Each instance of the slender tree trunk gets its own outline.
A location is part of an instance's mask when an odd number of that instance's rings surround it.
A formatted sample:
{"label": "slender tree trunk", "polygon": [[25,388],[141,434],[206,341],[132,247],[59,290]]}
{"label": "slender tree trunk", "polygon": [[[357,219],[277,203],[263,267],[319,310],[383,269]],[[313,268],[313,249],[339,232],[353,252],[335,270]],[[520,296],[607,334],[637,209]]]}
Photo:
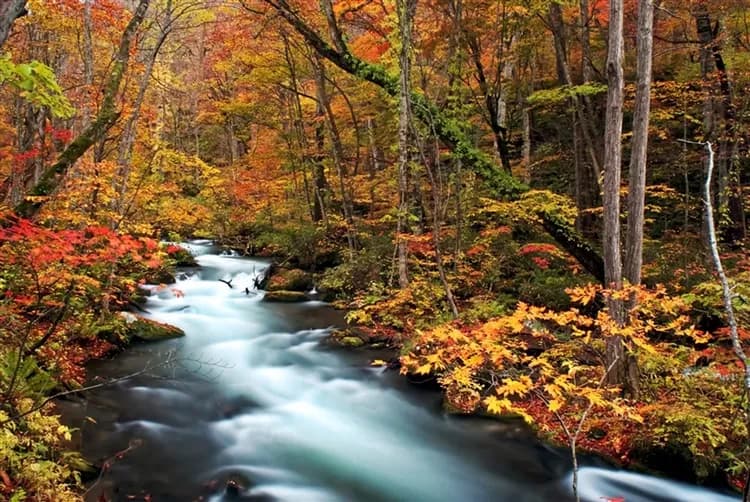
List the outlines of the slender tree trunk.
{"label": "slender tree trunk", "polygon": [[[440,172],[439,155],[439,145],[436,137],[434,152],[434,162],[427,158],[424,145],[420,145],[420,151],[425,168],[428,176],[432,197],[432,237],[435,254],[435,261],[441,283],[443,287],[448,305],[450,309],[454,319],[459,317],[459,311],[444,267],[441,234],[443,207],[443,188],[442,177]],[[415,137],[417,133],[413,130]]]}
{"label": "slender tree trunk", "polygon": [[[704,203],[708,237],[708,243],[711,256],[722,290],[722,297],[733,350],[743,369],[743,378],[744,390],[746,394],[750,393],[750,359],[746,353],[739,335],[738,325],[733,304],[734,293],[724,270],[719,251],[713,214],[713,207],[711,201],[711,181],[714,168],[714,152],[711,142],[706,142],[705,146],[708,153],[706,178],[704,188]],[[750,502],[750,471],[746,475],[745,485],[743,491],[743,502]],[[750,415],[745,404],[744,416],[746,428],[750,429]]]}
{"label": "slender tree trunk", "polygon": [[330,37],[336,50],[342,53],[348,52],[348,49],[344,41],[343,36],[338,25],[331,0],[320,0],[321,9],[325,15]]}
{"label": "slender tree trunk", "polygon": [[[606,71],[608,84],[605,127],[604,185],[603,192],[604,219],[603,224],[603,250],[605,281],[605,287],[615,291],[621,290],[623,285],[620,237],[621,136],[622,132],[624,90],[623,63],[624,42],[623,37],[623,0],[610,0],[608,48]],[[613,368],[607,375],[607,383],[614,385],[621,385],[625,391],[629,391],[629,378],[624,344],[622,336],[618,334],[606,334],[606,365]],[[626,314],[622,300],[609,295],[608,302],[609,315],[620,327],[626,323]]]}
{"label": "slender tree trunk", "polygon": [[486,117],[493,134],[493,140],[497,153],[499,159],[504,170],[509,173],[511,172],[510,155],[507,142],[507,131],[501,120],[504,116],[504,110],[501,112],[500,106],[502,102],[501,96],[490,87],[482,60],[482,52],[477,38],[466,33],[467,43],[471,58],[474,64],[476,77],[483,97],[485,102],[486,113]]}
{"label": "slender tree trunk", "polygon": [[[573,82],[567,58],[566,39],[561,7],[557,2],[551,2],[549,9],[549,19],[554,41],[558,80],[561,85],[573,86]],[[579,99],[574,96],[573,101],[574,108],[581,124],[582,132],[586,150],[596,179],[601,171],[600,153],[593,138],[595,133],[594,120],[589,110],[584,109]]]}
{"label": "slender tree trunk", "polygon": [[353,215],[353,206],[347,184],[343,147],[334,115],[330,105],[330,100],[326,87],[325,66],[316,53],[312,57],[313,68],[315,73],[318,102],[324,113],[325,119],[331,142],[331,149],[334,167],[336,170],[342,204],[342,213],[347,224],[347,239],[351,251],[357,248],[355,225]]}
{"label": "slender tree trunk", "polygon": [[322,221],[324,218],[325,208],[324,195],[327,189],[327,183],[325,175],[325,166],[324,162],[325,156],[325,112],[321,104],[318,102],[316,108],[316,113],[317,123],[315,129],[316,156],[313,162],[313,176],[314,180],[313,185],[314,196],[313,215],[313,221]]}
{"label": "slender tree trunk", "polygon": [[301,152],[301,165],[304,174],[310,164],[313,172],[313,180],[312,195],[307,182],[307,174],[303,176],[304,181],[305,195],[313,222],[326,221],[326,210],[325,203],[327,199],[326,194],[328,186],[325,175],[324,158],[324,110],[318,101],[316,114],[319,120],[315,129],[316,153],[311,159],[308,150],[308,140],[304,125],[304,117],[300,97],[299,82],[296,64],[291,52],[291,48],[286,33],[281,33],[284,44],[284,55],[288,70],[292,95],[292,104],[290,112],[290,117],[292,124],[293,135],[297,143],[297,151]]}
{"label": "slender tree trunk", "polygon": [[[589,237],[598,234],[596,221],[591,210],[599,205],[599,193],[602,188],[600,179],[602,160],[602,155],[596,140],[595,122],[590,101],[574,96],[570,101],[576,120],[573,121],[574,135],[578,134],[577,139],[581,149],[586,155],[588,162],[579,156],[576,172],[576,186],[577,190],[576,203],[579,214],[576,223],[578,230]],[[549,23],[553,36],[559,85],[572,86],[573,82],[568,62],[566,33],[562,15],[562,8],[558,3],[554,2],[549,5]],[[588,18],[587,4],[585,0],[581,4],[581,16]]]}
{"label": "slender tree trunk", "polygon": [[589,0],[579,0],[579,15],[581,26],[581,40],[582,72],[583,82],[590,82],[594,80],[594,71],[591,47],[590,23],[591,19],[589,4]]}
{"label": "slender tree trunk", "polygon": [[370,203],[370,217],[373,217],[375,213],[375,173],[381,170],[380,156],[380,152],[375,139],[374,126],[372,118],[367,118],[367,130],[369,146],[369,161],[367,164],[369,167],[368,171]]}
{"label": "slender tree trunk", "polygon": [[397,264],[399,285],[402,289],[407,287],[409,283],[407,259],[407,243],[400,235],[408,231],[409,202],[408,183],[408,165],[410,158],[410,138],[409,134],[411,107],[411,88],[410,83],[413,18],[416,10],[416,0],[397,0],[398,23],[401,45],[399,56],[400,75],[399,84],[399,117],[398,140],[399,152],[398,167],[399,204],[396,241],[397,245]]}
{"label": "slender tree trunk", "polygon": [[637,77],[633,125],[632,148],[629,168],[628,201],[628,222],[625,247],[624,277],[633,285],[640,285],[643,252],[644,214],[648,136],[650,109],[650,97],[652,66],[654,0],[640,0],[638,10],[637,55]]}
{"label": "slender tree trunk", "polygon": [[83,47],[82,61],[84,66],[84,81],[86,88],[86,92],[89,93],[89,99],[87,99],[82,108],[82,123],[84,128],[88,127],[93,111],[93,97],[94,71],[93,57],[94,59],[93,39],[92,6],[93,0],[84,0]]}
{"label": "slender tree trunk", "polygon": [[523,140],[522,155],[523,164],[525,168],[525,175],[527,184],[530,180],[530,175],[531,153],[532,148],[531,141],[531,111],[527,108],[523,108],[522,113],[522,136]]}

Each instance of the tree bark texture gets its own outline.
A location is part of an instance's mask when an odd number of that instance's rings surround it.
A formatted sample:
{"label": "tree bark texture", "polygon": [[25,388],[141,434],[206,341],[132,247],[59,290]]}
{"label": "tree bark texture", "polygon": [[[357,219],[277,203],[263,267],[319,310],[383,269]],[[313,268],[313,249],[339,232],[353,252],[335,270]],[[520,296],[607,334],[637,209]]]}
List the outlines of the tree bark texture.
{"label": "tree bark texture", "polygon": [[0,46],[2,46],[6,41],[10,33],[11,28],[16,19],[26,14],[26,0],[0,0]]}
{"label": "tree bark texture", "polygon": [[[604,208],[603,235],[603,250],[605,287],[616,291],[621,290],[623,285],[620,234],[621,135],[622,131],[624,91],[623,61],[624,51],[623,26],[623,0],[610,0],[608,50],[606,69],[608,87],[605,123],[603,204]],[[607,375],[607,383],[621,386],[626,394],[635,396],[638,392],[637,373],[634,361],[626,351],[623,337],[619,334],[606,333],[605,365],[612,368]],[[607,301],[610,316],[617,325],[622,326],[628,321],[623,300],[610,296]]]}

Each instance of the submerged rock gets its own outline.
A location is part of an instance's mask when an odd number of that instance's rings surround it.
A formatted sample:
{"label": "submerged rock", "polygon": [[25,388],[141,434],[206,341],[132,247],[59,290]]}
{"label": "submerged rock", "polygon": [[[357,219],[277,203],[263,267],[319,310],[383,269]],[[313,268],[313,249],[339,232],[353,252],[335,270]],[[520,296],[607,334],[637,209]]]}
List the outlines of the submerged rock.
{"label": "submerged rock", "polygon": [[269,291],[264,295],[263,301],[269,302],[290,303],[294,303],[307,301],[308,299],[305,293],[297,291],[279,290],[274,291]]}
{"label": "submerged rock", "polygon": [[157,341],[181,337],[186,335],[183,330],[175,326],[151,320],[130,312],[120,312],[121,317],[125,320],[127,327],[127,336],[131,339],[140,339],[146,341]]}

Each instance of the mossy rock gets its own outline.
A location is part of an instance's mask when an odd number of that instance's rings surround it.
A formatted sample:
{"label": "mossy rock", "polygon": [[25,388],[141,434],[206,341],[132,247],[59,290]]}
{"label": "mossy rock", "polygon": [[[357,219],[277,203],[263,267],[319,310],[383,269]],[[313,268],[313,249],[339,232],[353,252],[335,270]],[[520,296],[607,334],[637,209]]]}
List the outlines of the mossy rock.
{"label": "mossy rock", "polygon": [[145,276],[145,281],[149,284],[175,284],[176,280],[175,276],[169,271],[165,269],[161,268],[151,272]]}
{"label": "mossy rock", "polygon": [[364,346],[367,342],[366,337],[360,336],[355,329],[348,328],[346,329],[340,329],[332,331],[328,338],[329,345],[350,348],[358,348]]}
{"label": "mossy rock", "polygon": [[351,348],[357,348],[362,346],[366,343],[360,338],[355,336],[348,336],[339,339],[338,342],[341,346]]}
{"label": "mossy rock", "polygon": [[262,300],[268,302],[287,303],[295,303],[307,301],[308,299],[303,292],[295,291],[279,290],[277,291],[268,291]]}
{"label": "mossy rock", "polygon": [[266,286],[266,291],[286,291],[305,292],[311,289],[313,285],[313,279],[311,274],[299,269],[278,269],[273,271],[272,275]]}
{"label": "mossy rock", "polygon": [[149,341],[157,341],[181,337],[185,335],[184,331],[177,327],[168,324],[157,322],[129,312],[121,312],[120,314],[126,321],[128,338]]}
{"label": "mossy rock", "polygon": [[195,258],[187,249],[180,247],[180,248],[170,253],[170,258],[175,262],[175,266],[182,267],[195,267],[199,266]]}

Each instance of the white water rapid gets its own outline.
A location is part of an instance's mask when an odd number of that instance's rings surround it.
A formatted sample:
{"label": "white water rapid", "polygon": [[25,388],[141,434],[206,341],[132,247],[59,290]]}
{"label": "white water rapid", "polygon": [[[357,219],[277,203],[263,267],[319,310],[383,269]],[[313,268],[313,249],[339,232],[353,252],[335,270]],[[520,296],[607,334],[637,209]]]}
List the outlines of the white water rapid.
{"label": "white water rapid", "polygon": [[[446,418],[439,413],[434,392],[411,389],[393,372],[367,367],[365,358],[319,345],[330,325],[342,322],[339,314],[320,302],[277,304],[262,302],[263,293],[253,291],[253,278],[267,266],[264,262],[232,256],[215,255],[209,242],[195,242],[190,246],[202,267],[192,275],[182,275],[177,284],[150,297],[146,307],[151,318],[183,328],[186,338],[136,346],[113,360],[95,364],[93,373],[109,379],[170,358],[177,362],[91,393],[81,426],[84,452],[89,459],[108,466],[87,494],[88,500],[213,501],[235,500],[322,501],[399,501],[410,502],[559,501],[572,500],[568,456],[535,442],[519,424],[477,419]],[[735,498],[663,479],[607,469],[602,462],[581,470],[581,499],[592,502],[621,497],[628,502],[653,501],[729,501]]]}

